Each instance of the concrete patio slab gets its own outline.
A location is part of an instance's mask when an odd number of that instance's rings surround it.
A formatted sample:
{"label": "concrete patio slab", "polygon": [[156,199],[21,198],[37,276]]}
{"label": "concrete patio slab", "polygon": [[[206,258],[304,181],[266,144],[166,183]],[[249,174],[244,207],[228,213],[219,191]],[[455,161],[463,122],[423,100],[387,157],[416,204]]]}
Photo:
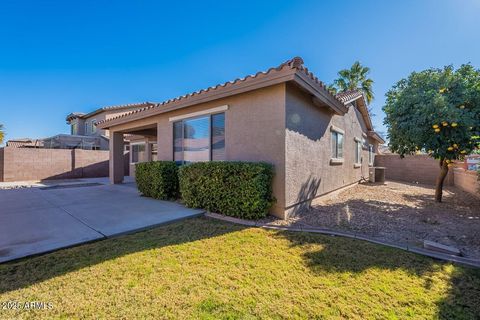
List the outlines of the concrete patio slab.
{"label": "concrete patio slab", "polygon": [[[32,255],[48,252],[54,250],[104,238],[137,231],[158,225],[203,214],[202,210],[188,209],[178,203],[163,201],[142,197],[138,194],[135,184],[131,182],[119,185],[109,185],[106,180],[92,179],[82,179],[82,184],[72,188],[72,184],[79,184],[75,180],[70,183],[63,181],[62,185],[69,186],[64,188],[40,189],[41,185],[29,188],[19,189],[0,190],[0,263]],[[86,182],[90,183],[93,181],[102,183],[85,186],[80,186]]]}

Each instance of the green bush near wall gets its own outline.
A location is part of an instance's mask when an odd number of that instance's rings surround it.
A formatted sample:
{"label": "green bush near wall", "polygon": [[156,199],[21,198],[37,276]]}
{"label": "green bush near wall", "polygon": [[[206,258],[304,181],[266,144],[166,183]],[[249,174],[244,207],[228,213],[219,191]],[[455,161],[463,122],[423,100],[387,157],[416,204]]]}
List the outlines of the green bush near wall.
{"label": "green bush near wall", "polygon": [[247,219],[257,219],[265,217],[268,213],[269,209],[275,202],[272,192],[273,166],[265,163],[235,162],[217,162],[213,161],[188,164],[179,168],[179,183],[181,196],[186,206],[194,208],[201,208],[212,212],[224,214],[229,216]]}
{"label": "green bush near wall", "polygon": [[178,167],[176,163],[172,161],[155,161],[136,164],[135,175],[137,186],[140,192],[145,196],[163,200],[172,200],[177,199],[179,194],[178,171]]}

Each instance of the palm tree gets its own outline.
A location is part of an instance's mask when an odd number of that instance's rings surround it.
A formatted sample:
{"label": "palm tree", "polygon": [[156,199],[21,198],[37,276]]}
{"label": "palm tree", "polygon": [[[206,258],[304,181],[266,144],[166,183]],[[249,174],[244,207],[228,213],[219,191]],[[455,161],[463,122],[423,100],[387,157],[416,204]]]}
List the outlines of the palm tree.
{"label": "palm tree", "polygon": [[370,68],[362,66],[359,61],[355,61],[350,69],[344,69],[339,71],[338,74],[339,78],[335,79],[333,85],[330,85],[330,89],[334,92],[342,92],[350,90],[358,89],[363,91],[368,104],[372,101],[374,97],[372,88],[373,80],[367,77],[370,72]]}
{"label": "palm tree", "polygon": [[4,139],[4,134],[5,136],[4,131],[3,126],[4,125],[0,124],[0,144],[2,144]]}

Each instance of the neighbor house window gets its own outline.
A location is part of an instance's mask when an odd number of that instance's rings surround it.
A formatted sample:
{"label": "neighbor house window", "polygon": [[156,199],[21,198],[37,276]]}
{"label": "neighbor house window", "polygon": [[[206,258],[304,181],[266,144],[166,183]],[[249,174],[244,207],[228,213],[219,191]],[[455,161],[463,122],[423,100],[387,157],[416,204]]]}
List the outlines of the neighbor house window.
{"label": "neighbor house window", "polygon": [[359,165],[360,163],[361,165],[361,159],[362,145],[362,141],[359,139],[355,139],[355,164]]}
{"label": "neighbor house window", "polygon": [[147,157],[145,149],[145,144],[143,143],[139,144],[131,144],[131,151],[132,163],[145,162],[147,161]]}
{"label": "neighbor house window", "polygon": [[374,150],[374,146],[371,144],[369,144],[368,147],[368,155],[369,165],[372,166],[373,166],[374,162],[374,154],[375,156]]}
{"label": "neighbor house window", "polygon": [[332,153],[331,157],[334,159],[342,159],[343,157],[343,145],[344,137],[343,133],[342,133],[338,131],[332,131],[331,133]]}
{"label": "neighbor house window", "polygon": [[88,135],[88,124],[86,121],[84,124],[84,135]]}
{"label": "neighbor house window", "polygon": [[185,163],[205,161],[216,160],[225,160],[225,118],[224,113],[215,114],[177,121],[173,123],[173,146],[174,160],[178,163]]}
{"label": "neighbor house window", "polygon": [[74,123],[72,123],[71,128],[71,134],[73,135],[77,135],[78,131],[78,126],[76,122]]}
{"label": "neighbor house window", "polygon": [[96,129],[97,129],[95,125],[96,121],[96,119],[92,119],[94,120],[91,120],[91,128],[90,132],[93,134],[94,133],[96,133]]}

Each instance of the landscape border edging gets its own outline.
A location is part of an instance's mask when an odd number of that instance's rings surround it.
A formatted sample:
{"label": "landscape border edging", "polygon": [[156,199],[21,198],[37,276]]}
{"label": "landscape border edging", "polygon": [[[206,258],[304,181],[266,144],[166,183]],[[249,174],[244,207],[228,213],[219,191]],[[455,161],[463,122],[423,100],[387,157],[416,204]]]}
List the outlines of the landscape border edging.
{"label": "landscape border edging", "polygon": [[352,233],[337,231],[325,228],[305,227],[277,226],[271,224],[245,220],[214,213],[206,212],[205,217],[241,225],[253,227],[257,227],[266,229],[299,232],[305,232],[344,237],[348,238],[361,240],[376,244],[394,248],[426,256],[437,259],[464,265],[471,267],[480,268],[480,260],[472,259],[435,252],[418,247],[386,242],[365,236]]}

